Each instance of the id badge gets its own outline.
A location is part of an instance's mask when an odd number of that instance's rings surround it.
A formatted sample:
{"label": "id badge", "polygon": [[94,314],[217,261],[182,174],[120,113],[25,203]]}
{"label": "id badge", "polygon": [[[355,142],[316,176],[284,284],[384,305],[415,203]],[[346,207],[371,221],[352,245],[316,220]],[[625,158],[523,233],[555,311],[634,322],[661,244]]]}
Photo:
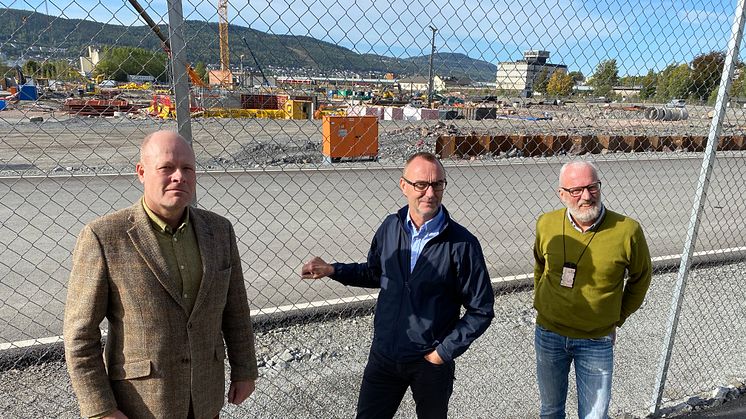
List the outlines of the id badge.
{"label": "id badge", "polygon": [[561,278],[560,285],[564,287],[571,288],[573,287],[576,273],[576,265],[571,263],[565,263],[563,266],[563,270]]}

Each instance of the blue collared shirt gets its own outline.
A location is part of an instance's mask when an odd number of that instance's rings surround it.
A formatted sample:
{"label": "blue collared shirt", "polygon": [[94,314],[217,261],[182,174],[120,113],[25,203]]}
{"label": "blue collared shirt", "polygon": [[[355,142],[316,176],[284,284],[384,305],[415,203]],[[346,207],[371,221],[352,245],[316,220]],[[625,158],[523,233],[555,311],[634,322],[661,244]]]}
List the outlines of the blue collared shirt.
{"label": "blue collared shirt", "polygon": [[431,219],[425,222],[418,231],[414,224],[412,222],[409,212],[407,212],[406,221],[411,233],[411,241],[410,272],[412,272],[421,253],[425,245],[442,231],[445,221],[444,211],[439,208],[438,213]]}
{"label": "blue collared shirt", "polygon": [[[590,231],[594,231],[600,224],[603,221],[606,211],[605,207],[602,203],[601,207],[601,211],[598,217],[590,227],[586,231],[586,232]],[[582,233],[583,231],[575,222],[572,217],[568,209],[566,214],[572,226],[578,231]]]}

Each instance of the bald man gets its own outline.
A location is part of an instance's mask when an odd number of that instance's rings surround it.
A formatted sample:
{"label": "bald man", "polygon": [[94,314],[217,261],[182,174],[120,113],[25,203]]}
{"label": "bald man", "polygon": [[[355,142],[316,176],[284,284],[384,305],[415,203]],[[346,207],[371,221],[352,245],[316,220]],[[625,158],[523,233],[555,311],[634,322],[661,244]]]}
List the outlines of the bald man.
{"label": "bald man", "polygon": [[649,251],[641,226],[635,220],[605,208],[601,198],[601,183],[597,168],[590,162],[574,161],[566,164],[560,170],[558,195],[565,208],[541,215],[536,224],[534,287],[534,306],[537,311],[535,334],[537,373],[541,402],[540,417],[545,418],[564,418],[570,365],[575,365],[578,400],[579,418],[607,418],[610,399],[613,367],[613,350],[616,338],[616,329],[641,306],[651,281],[652,267]]}
{"label": "bald man", "polygon": [[[494,296],[480,244],[467,229],[453,221],[441,202],[447,183],[445,171],[439,160],[431,153],[421,152],[410,156],[398,184],[409,204],[386,218],[374,236],[366,263],[330,264],[317,256],[302,266],[303,278],[315,279],[327,276],[345,285],[380,289],[376,306],[373,342],[363,376],[357,408],[357,419],[384,419],[393,417],[407,389],[411,388],[418,418],[446,418],[455,375],[455,361],[488,327],[493,317]],[[466,311],[460,316],[462,307]]]}
{"label": "bald man", "polygon": [[[228,401],[235,404],[243,402],[254,390],[257,373],[252,325],[235,233],[229,220],[210,212],[191,207],[196,191],[195,157],[190,144],[173,131],[159,131],[147,136],[142,143],[139,161],[135,169],[144,191],[143,197],[133,205],[90,222],[80,233],[74,253],[65,310],[64,329],[65,355],[69,374],[83,416],[98,418],[216,418],[223,406],[225,395],[224,361],[227,355],[232,370]],[[108,319],[108,332],[103,353],[99,326],[103,319]]]}

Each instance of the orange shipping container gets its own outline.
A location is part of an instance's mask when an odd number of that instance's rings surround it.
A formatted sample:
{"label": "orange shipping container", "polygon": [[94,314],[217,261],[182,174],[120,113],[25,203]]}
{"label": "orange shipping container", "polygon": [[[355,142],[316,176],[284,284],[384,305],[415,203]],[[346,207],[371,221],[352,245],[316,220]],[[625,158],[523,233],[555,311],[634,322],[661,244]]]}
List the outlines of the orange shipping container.
{"label": "orange shipping container", "polygon": [[378,153],[378,116],[338,116],[324,115],[322,122],[322,134],[323,138],[322,153],[334,161],[344,158],[356,158],[365,157],[376,158]]}

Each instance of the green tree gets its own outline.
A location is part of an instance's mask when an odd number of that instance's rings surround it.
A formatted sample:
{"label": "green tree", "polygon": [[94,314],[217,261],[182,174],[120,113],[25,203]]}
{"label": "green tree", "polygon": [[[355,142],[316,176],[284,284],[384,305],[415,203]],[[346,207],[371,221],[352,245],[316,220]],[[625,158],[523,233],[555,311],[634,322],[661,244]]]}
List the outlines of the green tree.
{"label": "green tree", "polygon": [[549,78],[548,70],[545,68],[535,77],[533,84],[533,90],[543,94],[547,93],[547,89]]}
{"label": "green tree", "polygon": [[656,92],[655,96],[657,100],[663,102],[674,98],[687,99],[690,89],[690,75],[691,71],[687,63],[681,64],[672,64],[668,66],[658,75],[657,80]]}
{"label": "green tree", "polygon": [[197,74],[200,78],[200,79],[206,83],[209,83],[209,79],[208,74],[205,63],[201,61],[198,61],[194,69]]}
{"label": "green tree", "polygon": [[40,76],[45,78],[66,81],[72,81],[79,80],[83,77],[71,66],[69,62],[62,60],[52,60],[43,62],[39,70]]}
{"label": "green tree", "polygon": [[641,84],[641,89],[639,95],[640,99],[645,100],[653,98],[655,96],[657,81],[657,76],[655,72],[650,68],[646,76],[642,77]]}
{"label": "green tree", "polygon": [[590,81],[590,85],[594,88],[594,94],[598,96],[609,96],[613,87],[617,84],[619,79],[618,74],[618,67],[615,59],[609,59],[599,63]]}
{"label": "green tree", "polygon": [[0,63],[0,78],[11,77],[14,73],[12,68],[7,65],[3,63]]}
{"label": "green tree", "polygon": [[578,71],[573,71],[569,73],[569,75],[572,79],[575,84],[585,81],[585,77],[582,72]]}
{"label": "green tree", "polygon": [[[733,98],[746,98],[746,65],[743,63],[737,63],[736,66],[736,73],[738,76],[733,80],[730,91],[730,96]],[[716,88],[713,92],[717,92]]]}
{"label": "green tree", "polygon": [[101,59],[94,69],[94,76],[102,75],[109,79],[120,81],[127,81],[127,75],[150,75],[161,81],[167,81],[167,58],[165,54],[160,52],[154,52],[140,48],[132,47],[106,47],[103,52]]}
{"label": "green tree", "polygon": [[559,97],[564,97],[568,96],[572,93],[572,89],[575,83],[572,77],[563,71],[559,70],[553,73],[548,82],[547,89],[547,93],[552,96]]}
{"label": "green tree", "polygon": [[711,52],[706,54],[702,54],[694,58],[691,64],[691,97],[701,100],[706,100],[714,89],[718,86],[722,72],[725,59],[725,54],[721,52]]}
{"label": "green tree", "polygon": [[39,77],[40,64],[36,61],[32,60],[28,60],[22,65],[22,70],[25,76],[30,77]]}

